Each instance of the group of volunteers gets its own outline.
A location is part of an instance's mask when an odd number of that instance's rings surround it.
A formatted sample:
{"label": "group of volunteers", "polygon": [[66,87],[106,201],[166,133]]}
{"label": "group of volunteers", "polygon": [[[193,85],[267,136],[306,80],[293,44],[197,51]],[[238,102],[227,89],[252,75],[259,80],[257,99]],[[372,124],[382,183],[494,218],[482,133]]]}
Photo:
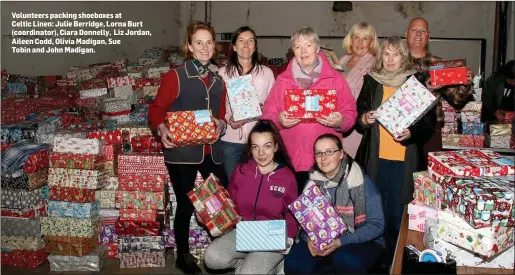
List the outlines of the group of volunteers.
{"label": "group of volunteers", "polygon": [[[422,18],[413,18],[406,29],[405,40],[395,37],[388,37],[379,45],[374,27],[364,22],[354,25],[343,41],[345,55],[339,61],[343,71],[334,70],[322,50],[317,32],[313,27],[301,27],[291,35],[291,48],[294,54],[285,71],[275,79],[271,69],[259,63],[257,34],[249,27],[241,27],[234,32],[231,39],[231,52],[227,65],[215,71],[211,62],[218,54],[214,27],[207,23],[193,22],[188,26],[183,48],[184,64],[164,75],[157,95],[149,109],[149,122],[163,142],[165,161],[177,200],[177,207],[174,228],[178,252],[176,266],[187,274],[200,274],[201,270],[190,253],[188,243],[190,220],[195,208],[186,194],[193,189],[197,171],[205,178],[214,173],[228,191],[242,220],[286,220],[289,249],[282,251],[258,252],[236,252],[236,228],[215,239],[205,250],[205,265],[211,269],[236,269],[236,274],[276,274],[282,266],[286,274],[305,273],[364,273],[379,262],[389,265],[392,261],[405,205],[413,200],[413,172],[426,170],[427,153],[441,150],[442,105],[438,103],[414,124],[394,137],[377,122],[377,108],[413,75],[439,99],[443,98],[455,107],[463,106],[471,97],[472,71],[467,72],[468,84],[434,88],[429,81],[429,64],[438,59],[428,51],[429,30],[427,21]],[[288,206],[308,187],[314,185],[323,188],[348,228],[348,233],[336,239],[321,251],[316,249],[312,241],[300,227]],[[171,140],[172,134],[165,123],[166,112],[212,110],[218,141],[211,145],[177,147]],[[328,116],[309,123],[291,116],[285,109],[285,92],[289,89],[336,89],[336,111]],[[248,74],[252,75],[253,86],[262,110],[262,116],[250,122],[234,121],[227,96],[227,81]]]}

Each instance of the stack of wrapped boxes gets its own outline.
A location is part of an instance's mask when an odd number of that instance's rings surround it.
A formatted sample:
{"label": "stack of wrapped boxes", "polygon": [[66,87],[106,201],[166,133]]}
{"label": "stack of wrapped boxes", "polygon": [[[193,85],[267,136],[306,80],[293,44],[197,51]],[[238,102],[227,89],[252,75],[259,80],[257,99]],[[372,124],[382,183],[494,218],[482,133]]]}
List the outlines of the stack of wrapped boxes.
{"label": "stack of wrapped boxes", "polygon": [[[53,150],[50,154],[50,166],[48,180],[50,188],[49,194],[48,217],[42,217],[41,230],[44,236],[47,252],[52,253],[49,259],[51,266],[51,271],[100,271],[102,260],[105,255],[105,249],[98,246],[98,238],[101,228],[101,218],[99,214],[99,203],[95,198],[95,191],[106,184],[103,166],[103,144],[102,140],[55,136]],[[90,257],[83,258],[86,254]]]}
{"label": "stack of wrapped boxes", "polygon": [[484,124],[481,120],[481,115],[482,103],[478,101],[472,101],[467,103],[461,111],[461,115],[462,135],[460,139],[460,146],[465,147],[476,147],[480,148],[484,147],[485,138],[483,134],[484,130]]}
{"label": "stack of wrapped boxes", "polygon": [[407,208],[410,213],[409,228],[413,230],[422,231],[427,235],[427,239],[434,240],[427,245],[450,251],[459,266],[476,266],[494,268],[513,268],[513,253],[515,217],[515,209],[513,205],[513,199],[515,184],[513,177],[515,170],[513,161],[497,153],[482,149],[430,153],[428,159],[428,171],[415,173],[414,178],[415,185],[414,200]]}
{"label": "stack of wrapped boxes", "polygon": [[161,226],[163,222],[156,212],[160,210],[165,210],[165,187],[169,181],[167,168],[164,164],[164,156],[159,153],[137,153],[131,152],[118,155],[118,190],[116,194],[116,206],[120,211],[120,218],[115,225],[118,236],[118,242],[119,246],[118,253],[121,268],[160,267],[165,267],[165,254],[164,238],[160,234]]}
{"label": "stack of wrapped boxes", "polygon": [[[42,264],[47,258],[44,241],[42,237],[40,226],[40,216],[46,216],[47,211],[46,200],[48,193],[47,179],[48,171],[48,147],[44,146],[40,146],[38,150],[40,150],[29,155],[26,161],[21,162],[22,169],[6,175],[3,171],[1,185],[2,185],[1,196],[1,222],[2,232],[1,251],[2,264],[5,265],[27,268],[35,268]],[[19,143],[12,148],[12,150],[24,150],[18,147]],[[10,154],[9,150],[4,153]]]}

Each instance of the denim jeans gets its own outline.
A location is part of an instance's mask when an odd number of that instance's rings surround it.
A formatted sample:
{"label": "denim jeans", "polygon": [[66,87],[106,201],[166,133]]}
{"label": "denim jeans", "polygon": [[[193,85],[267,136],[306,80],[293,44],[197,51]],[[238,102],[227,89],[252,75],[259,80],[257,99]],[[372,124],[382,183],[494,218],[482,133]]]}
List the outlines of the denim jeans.
{"label": "denim jeans", "polygon": [[224,155],[223,166],[228,179],[230,180],[231,178],[232,173],[237,164],[239,163],[244,151],[246,144],[233,143],[229,142],[221,141],[224,148]]}

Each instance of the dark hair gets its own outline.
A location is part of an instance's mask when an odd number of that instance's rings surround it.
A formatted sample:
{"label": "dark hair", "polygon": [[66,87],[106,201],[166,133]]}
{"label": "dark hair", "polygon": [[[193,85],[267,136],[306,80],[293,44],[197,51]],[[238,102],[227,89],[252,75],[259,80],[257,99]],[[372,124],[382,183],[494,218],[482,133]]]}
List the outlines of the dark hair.
{"label": "dark hair", "polygon": [[[315,152],[315,146],[317,142],[321,140],[326,139],[333,141],[336,145],[339,150],[342,150],[345,155],[345,158],[347,158],[349,164],[352,169],[352,164],[353,160],[343,149],[342,141],[341,138],[336,135],[331,133],[327,133],[327,134],[320,135],[315,141],[313,144],[313,152]],[[313,169],[319,172],[324,173],[324,172],[320,170],[315,160],[313,167]]]}
{"label": "dark hair", "polygon": [[249,73],[253,72],[254,69],[261,70],[261,65],[259,64],[258,55],[259,55],[258,50],[258,45],[255,31],[247,26],[242,26],[235,31],[232,35],[231,40],[231,51],[228,64],[227,65],[227,71],[226,69],[227,74],[230,78],[234,77],[236,72],[238,72],[238,75],[241,76],[243,72],[243,69],[241,65],[238,60],[238,56],[234,48],[239,37],[242,33],[248,31],[253,34],[254,44],[254,53],[252,54],[251,61],[252,65]]}
{"label": "dark hair", "polygon": [[508,62],[501,68],[501,72],[506,78],[507,79],[515,79],[515,60],[512,60]]}
{"label": "dark hair", "polygon": [[219,48],[217,44],[216,43],[216,36],[214,28],[208,23],[197,21],[193,21],[188,25],[182,49],[182,53],[185,58],[188,59],[193,58],[193,54],[190,51],[188,47],[192,42],[192,36],[199,30],[205,30],[210,32],[212,36],[213,42],[215,44],[214,51],[213,55],[211,59],[216,59],[219,53]]}
{"label": "dark hair", "polygon": [[[253,133],[269,133],[273,136],[274,143],[278,145],[278,149],[274,155],[274,161],[281,164],[287,166],[292,172],[296,170],[294,170],[287,152],[286,148],[278,130],[273,121],[269,120],[259,120],[250,132],[248,138],[243,155],[240,162],[241,164],[246,163],[252,158],[251,147],[252,149],[252,143],[251,139]],[[242,165],[240,165],[240,173],[242,173]]]}

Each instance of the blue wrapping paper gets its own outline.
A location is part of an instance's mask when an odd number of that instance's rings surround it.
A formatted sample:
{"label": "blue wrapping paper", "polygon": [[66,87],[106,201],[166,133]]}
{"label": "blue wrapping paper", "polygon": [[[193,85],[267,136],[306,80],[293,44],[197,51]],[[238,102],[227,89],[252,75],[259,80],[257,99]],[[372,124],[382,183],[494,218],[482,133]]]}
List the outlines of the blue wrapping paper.
{"label": "blue wrapping paper", "polygon": [[465,135],[471,135],[478,136],[483,134],[484,130],[484,123],[480,122],[479,123],[463,122],[462,125],[462,134]]}
{"label": "blue wrapping paper", "polygon": [[100,209],[98,200],[92,203],[80,203],[60,201],[48,201],[48,215],[51,216],[63,217],[84,218],[88,218],[100,215],[99,214],[99,209]]}

